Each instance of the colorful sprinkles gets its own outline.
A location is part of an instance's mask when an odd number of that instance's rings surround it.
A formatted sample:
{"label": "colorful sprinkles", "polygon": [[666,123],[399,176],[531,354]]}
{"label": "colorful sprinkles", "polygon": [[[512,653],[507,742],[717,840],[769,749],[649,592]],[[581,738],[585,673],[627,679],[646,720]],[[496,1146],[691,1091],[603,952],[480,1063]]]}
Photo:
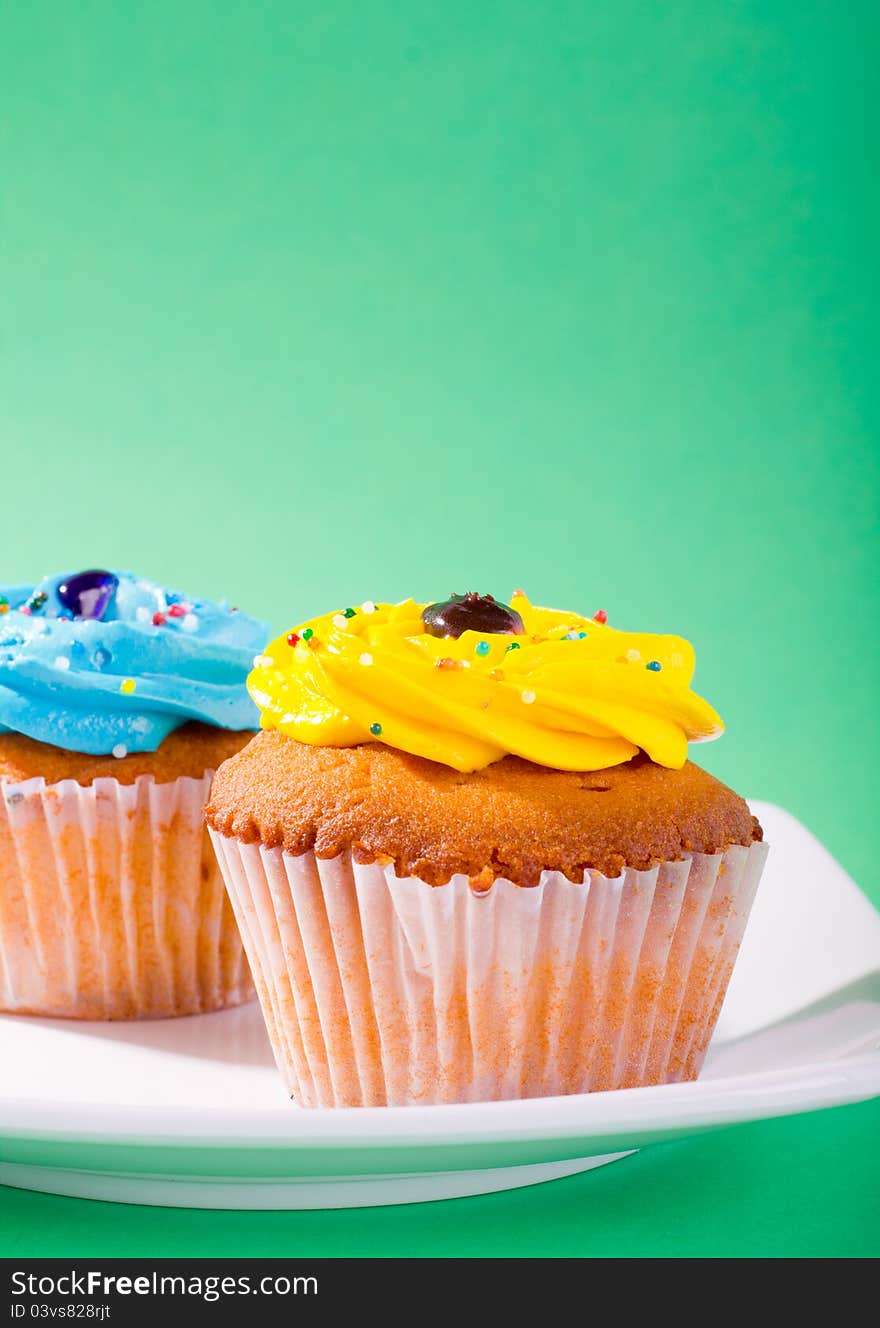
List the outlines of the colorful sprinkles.
{"label": "colorful sprinkles", "polygon": [[656,660],[652,660],[646,664],[646,669],[650,671],[657,672],[661,671],[662,667],[661,663]]}
{"label": "colorful sprinkles", "polygon": [[151,624],[157,628],[167,626],[170,619],[175,619],[182,631],[193,633],[199,629],[199,618],[193,611],[192,605],[176,596],[171,591],[159,599],[163,606],[151,613],[145,606],[139,606],[135,615],[138,621]]}
{"label": "colorful sprinkles", "polygon": [[136,688],[136,681],[132,678],[128,677],[121,681],[119,691],[124,694],[129,695],[135,692]]}
{"label": "colorful sprinkles", "polygon": [[484,641],[479,641],[475,647],[475,653],[479,656],[484,657],[489,654],[490,646],[488,642]]}
{"label": "colorful sprinkles", "polygon": [[599,609],[593,616],[594,621],[602,625],[606,624],[608,619],[607,612],[603,609]]}
{"label": "colorful sprinkles", "polygon": [[523,703],[528,704],[534,703],[536,699],[536,693],[532,690],[522,690],[520,695]]}
{"label": "colorful sprinkles", "polygon": [[292,630],[287,636],[286,640],[289,646],[295,647],[301,639],[299,634]]}
{"label": "colorful sprinkles", "polygon": [[382,733],[382,725],[377,722],[372,722],[369,729],[372,736],[379,737]]}

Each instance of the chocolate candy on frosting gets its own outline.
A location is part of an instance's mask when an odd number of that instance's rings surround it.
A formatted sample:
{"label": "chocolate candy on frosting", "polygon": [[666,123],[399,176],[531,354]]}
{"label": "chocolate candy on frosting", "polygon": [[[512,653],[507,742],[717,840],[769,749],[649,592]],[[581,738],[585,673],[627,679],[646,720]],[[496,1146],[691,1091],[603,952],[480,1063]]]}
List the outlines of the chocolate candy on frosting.
{"label": "chocolate candy on frosting", "polygon": [[463,595],[453,594],[448,600],[427,605],[421,615],[428,634],[443,638],[458,638],[467,630],[492,634],[515,635],[523,634],[525,630],[522,618],[517,611],[488,594],[482,595],[475,592],[469,592]]}

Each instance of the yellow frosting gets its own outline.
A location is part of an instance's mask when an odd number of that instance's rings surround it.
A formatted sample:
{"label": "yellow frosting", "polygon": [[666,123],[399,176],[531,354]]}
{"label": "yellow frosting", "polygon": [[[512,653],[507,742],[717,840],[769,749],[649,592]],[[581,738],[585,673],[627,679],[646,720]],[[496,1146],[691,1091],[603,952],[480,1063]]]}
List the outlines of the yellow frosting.
{"label": "yellow frosting", "polygon": [[261,724],[305,743],[342,746],[378,741],[468,773],[511,753],[551,768],[594,771],[628,761],[640,747],[658,764],[680,769],[687,757],[687,742],[714,738],[723,731],[723,722],[709,704],[689,689],[695,662],[692,646],[681,637],[624,632],[572,613],[534,606],[518,591],[510,602],[524,620],[524,636],[466,631],[457,639],[428,635],[420,616],[424,606],[411,600],[395,605],[373,604],[316,618],[294,629],[299,639],[291,644],[286,633],[271,642],[248,678],[249,692],[261,710]]}

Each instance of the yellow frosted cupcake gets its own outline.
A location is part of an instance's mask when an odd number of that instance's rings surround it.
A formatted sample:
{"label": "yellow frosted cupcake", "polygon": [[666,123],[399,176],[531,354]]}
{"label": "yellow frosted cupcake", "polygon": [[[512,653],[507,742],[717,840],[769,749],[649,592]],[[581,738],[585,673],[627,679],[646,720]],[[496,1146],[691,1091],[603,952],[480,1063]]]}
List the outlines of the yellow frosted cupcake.
{"label": "yellow frosted cupcake", "polygon": [[760,828],[742,798],[687,760],[688,742],[716,737],[723,725],[711,706],[691,690],[694,651],[682,638],[619,632],[597,617],[535,607],[519,592],[508,606],[483,595],[458,596],[439,604],[363,605],[313,620],[271,642],[248,679],[264,732],[219,768],[206,813],[282,1074],[293,1098],[306,1105],[362,1105],[473,1101],[657,1084],[697,1076],[724,996],[765,856]]}

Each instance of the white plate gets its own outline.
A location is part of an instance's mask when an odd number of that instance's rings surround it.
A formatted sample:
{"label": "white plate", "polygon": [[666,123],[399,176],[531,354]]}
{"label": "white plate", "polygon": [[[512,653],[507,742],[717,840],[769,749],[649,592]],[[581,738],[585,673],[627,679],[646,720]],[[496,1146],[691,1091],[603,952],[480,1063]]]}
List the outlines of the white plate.
{"label": "white plate", "polygon": [[778,807],[754,804],[773,847],[705,1070],[698,1083],[513,1102],[425,1107],[299,1110],[284,1098],[256,1005],[215,1015],[137,1024],[86,1024],[9,1016],[0,1017],[0,1183],[57,1193],[148,1204],[226,1208],[342,1207],[428,1200],[513,1188],[586,1170],[654,1142],[736,1123],[862,1100],[880,1094],[880,917],[841,868],[804,827]]}

